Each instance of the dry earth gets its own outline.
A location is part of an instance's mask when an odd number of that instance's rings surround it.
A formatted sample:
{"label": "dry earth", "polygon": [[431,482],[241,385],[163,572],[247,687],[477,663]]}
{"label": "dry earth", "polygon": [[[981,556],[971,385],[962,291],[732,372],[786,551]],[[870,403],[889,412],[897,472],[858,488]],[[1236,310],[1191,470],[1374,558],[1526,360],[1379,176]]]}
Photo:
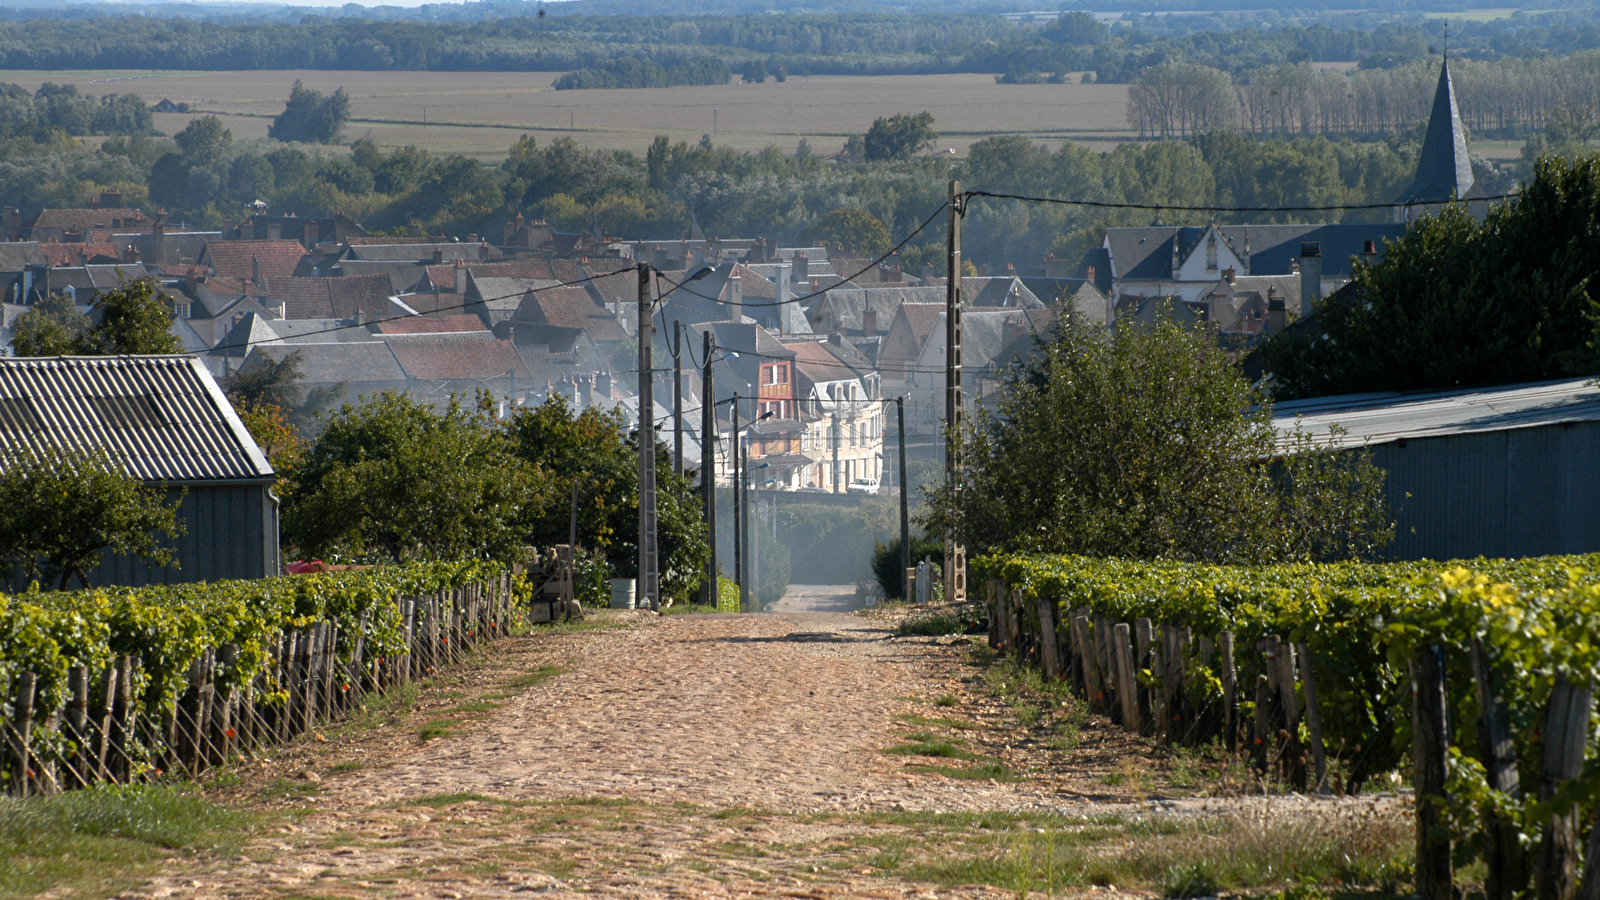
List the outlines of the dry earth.
{"label": "dry earth", "polygon": [[[604,614],[604,626],[544,631],[506,641],[487,656],[426,687],[411,710],[378,711],[218,779],[222,799],[268,810],[268,825],[239,858],[173,870],[128,897],[508,897],[536,890],[550,896],[805,897],[1016,896],[988,886],[934,888],[890,863],[926,851],[932,813],[1053,812],[1090,821],[1199,814],[1223,801],[1188,796],[1158,780],[1119,781],[1114,772],[1162,770],[1147,748],[1106,725],[1088,722],[1075,745],[1063,749],[1016,725],[976,678],[966,637],[901,638],[884,617],[791,611],[756,615]],[[963,729],[964,746],[1003,763],[1015,781],[946,777],[921,758],[882,753],[934,718]],[[809,588],[790,597],[787,609],[849,606],[840,592]]]}

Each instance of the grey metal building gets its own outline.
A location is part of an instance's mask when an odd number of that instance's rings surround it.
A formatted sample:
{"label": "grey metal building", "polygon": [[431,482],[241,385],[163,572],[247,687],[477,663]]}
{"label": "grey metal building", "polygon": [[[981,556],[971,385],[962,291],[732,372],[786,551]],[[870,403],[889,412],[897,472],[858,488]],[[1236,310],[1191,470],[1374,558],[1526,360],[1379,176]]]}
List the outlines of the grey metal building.
{"label": "grey metal building", "polygon": [[1387,472],[1386,495],[1398,528],[1388,555],[1396,559],[1439,559],[1530,556],[1600,551],[1600,387],[1588,378],[1461,391],[1361,394],[1287,402],[1276,405],[1273,424],[1285,449],[1298,426],[1326,446],[1335,422],[1346,430],[1342,448],[1371,447],[1375,462]]}
{"label": "grey metal building", "polygon": [[175,540],[177,567],[152,567],[138,559],[109,554],[88,574],[92,586],[130,585],[258,578],[279,573],[278,501],[270,491],[277,477],[201,360],[186,356],[0,358],[0,445],[106,450],[124,466],[130,476],[183,495],[179,516],[186,532]]}

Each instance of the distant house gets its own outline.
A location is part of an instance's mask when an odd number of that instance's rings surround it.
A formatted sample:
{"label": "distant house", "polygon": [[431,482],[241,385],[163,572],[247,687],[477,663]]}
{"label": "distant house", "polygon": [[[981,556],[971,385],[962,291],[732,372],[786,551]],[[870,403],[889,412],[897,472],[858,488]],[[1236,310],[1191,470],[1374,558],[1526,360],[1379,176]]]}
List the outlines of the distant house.
{"label": "distant house", "polygon": [[410,310],[392,301],[393,287],[387,275],[378,274],[359,276],[314,277],[273,275],[262,278],[257,291],[269,308],[277,308],[284,319],[331,318],[370,321],[380,318],[408,314]]}
{"label": "distant house", "polygon": [[184,356],[0,358],[0,443],[8,446],[79,447],[110,452],[130,476],[183,497],[178,513],[186,532],[170,542],[179,565],[157,568],[137,559],[108,554],[88,575],[92,585],[129,585],[260,578],[280,572],[278,502],[269,491],[277,478],[218,386],[199,360]]}
{"label": "distant house", "polygon": [[795,394],[799,417],[805,427],[799,450],[811,463],[796,473],[790,487],[813,487],[840,494],[856,479],[879,479],[883,473],[884,412],[878,376],[868,360],[836,333],[824,341],[806,338],[790,339],[786,344],[795,354]]}
{"label": "distant house", "polygon": [[283,240],[250,240],[246,241],[208,241],[195,265],[213,274],[261,284],[264,278],[314,274],[308,270],[302,272],[301,267],[309,254],[298,242]]}
{"label": "distant house", "polygon": [[598,304],[588,292],[580,287],[554,287],[526,293],[512,318],[512,324],[528,323],[534,325],[584,329],[601,350],[608,353],[629,337],[621,319],[613,312]]}

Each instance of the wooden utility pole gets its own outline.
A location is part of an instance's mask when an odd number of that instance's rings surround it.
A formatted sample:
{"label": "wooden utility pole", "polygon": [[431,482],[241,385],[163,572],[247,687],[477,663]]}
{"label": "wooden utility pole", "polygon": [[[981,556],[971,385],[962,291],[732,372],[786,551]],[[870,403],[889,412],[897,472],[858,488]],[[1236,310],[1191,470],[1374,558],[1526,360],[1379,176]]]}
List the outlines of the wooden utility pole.
{"label": "wooden utility pole", "polygon": [[[953,501],[958,504],[962,502],[959,490],[959,473],[963,400],[961,348],[962,264],[961,233],[963,197],[959,181],[951,180],[949,187],[950,214],[948,231],[946,313],[946,418],[945,453],[946,483],[954,494]],[[945,600],[964,600],[966,596],[966,572],[964,546],[956,540],[954,534],[945,534],[944,563]]]}
{"label": "wooden utility pole", "polygon": [[904,415],[904,395],[894,398],[897,409],[897,425],[899,444],[898,453],[900,489],[900,532],[902,548],[901,573],[911,568],[911,550],[909,543],[908,488],[905,422]]}
{"label": "wooden utility pole", "polygon": [[709,327],[703,334],[703,361],[704,369],[702,379],[701,476],[705,519],[710,549],[706,582],[702,592],[702,602],[715,608],[719,606],[719,574],[717,558],[717,535],[715,490],[716,472],[716,455],[719,439],[715,409],[715,393],[713,385],[713,362],[714,339]]}
{"label": "wooden utility pole", "polygon": [[653,610],[659,610],[659,586],[657,562],[656,469],[652,358],[653,330],[653,315],[651,309],[651,269],[648,263],[640,262],[637,267],[638,279],[638,319],[639,375],[638,388],[639,410],[639,514],[637,599]]}
{"label": "wooden utility pole", "polygon": [[742,557],[741,462],[739,427],[739,394],[734,392],[731,404],[732,439],[730,453],[733,463],[732,472],[733,504],[733,532],[735,581],[739,591],[742,612],[745,599]]}
{"label": "wooden utility pole", "polygon": [[680,321],[674,320],[673,358],[674,362],[674,398],[673,402],[674,424],[674,473],[681,476],[684,472],[683,457],[682,380],[681,352],[682,348],[682,326]]}

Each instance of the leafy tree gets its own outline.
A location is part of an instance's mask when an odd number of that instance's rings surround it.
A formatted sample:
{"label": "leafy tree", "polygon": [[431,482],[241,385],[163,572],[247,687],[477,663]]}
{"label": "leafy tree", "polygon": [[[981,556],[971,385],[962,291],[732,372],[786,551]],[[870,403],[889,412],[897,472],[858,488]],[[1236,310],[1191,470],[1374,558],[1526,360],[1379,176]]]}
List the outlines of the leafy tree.
{"label": "leafy tree", "polygon": [[888,251],[894,243],[887,229],[879,219],[863,210],[842,208],[827,212],[802,234],[803,241],[874,258]]}
{"label": "leafy tree", "polygon": [[[886,543],[875,541],[871,562],[873,574],[887,597],[905,599],[905,582],[900,537],[896,536]],[[944,549],[942,540],[935,537],[912,535],[910,556],[913,566],[926,556],[942,560]]]}
{"label": "leafy tree", "polygon": [[233,137],[217,116],[204,116],[195,119],[173,137],[182,152],[185,163],[190,167],[215,164],[222,161],[231,150]]}
{"label": "leafy tree", "polygon": [[1373,556],[1393,534],[1382,505],[1382,477],[1366,452],[1306,455],[1275,467],[1260,463],[1276,454],[1270,407],[1207,336],[1165,321],[1149,331],[1127,328],[1105,333],[1070,315],[1040,344],[1035,360],[1014,371],[994,412],[980,410],[963,439],[963,469],[954,485],[933,490],[928,524],[934,533],[956,533],[974,551],[1012,550],[1241,563],[1294,559],[1331,559]]}
{"label": "leafy tree", "polygon": [[158,535],[177,537],[185,532],[176,512],[181,498],[165,503],[165,492],[130,478],[113,458],[101,451],[24,446],[0,449],[0,572],[20,572],[20,587],[35,581],[64,591],[75,577],[82,586],[90,587],[87,574],[107,551],[140,558],[155,566],[178,565],[172,550],[161,545]]}
{"label": "leafy tree", "polygon": [[884,160],[907,159],[921,150],[931,147],[939,138],[932,128],[935,119],[931,113],[925,111],[914,115],[897,114],[891,117],[876,119],[865,135],[863,148],[866,160]]}
{"label": "leafy tree", "polygon": [[80,341],[90,327],[89,319],[78,312],[72,300],[61,294],[52,294],[17,319],[13,327],[12,350],[18,357],[37,357],[75,355]]}
{"label": "leafy tree", "polygon": [[90,318],[79,314],[71,301],[60,295],[53,295],[19,318],[14,328],[12,347],[17,356],[155,354],[182,353],[181,341],[170,331],[171,313],[159,295],[159,283],[150,277],[143,277],[99,294],[92,312],[99,315],[99,323],[90,326]]}
{"label": "leafy tree", "polygon": [[746,64],[742,79],[746,83],[760,84],[765,82],[770,75],[765,62],[761,60],[752,60]]}
{"label": "leafy tree", "polygon": [[304,554],[380,560],[489,558],[515,560],[523,543],[517,525],[526,498],[538,492],[532,469],[511,455],[485,415],[464,409],[456,399],[441,413],[399,394],[383,394],[359,406],[346,405],[328,420],[325,429],[308,450],[284,503],[284,532],[289,541]]}
{"label": "leafy tree", "polygon": [[[528,542],[539,546],[568,542],[573,487],[578,493],[578,544],[604,552],[617,577],[631,577],[637,572],[638,460],[636,445],[625,439],[621,414],[590,408],[575,415],[561,398],[554,397],[538,407],[520,410],[505,426],[515,455],[546,475],[551,491],[525,512],[522,520]],[[658,534],[662,596],[688,599],[700,586],[709,552],[698,496],[691,490],[689,480],[673,473],[665,445],[658,445]]]}
{"label": "leafy tree", "polygon": [[342,86],[327,97],[317,90],[306,88],[298,79],[293,86],[284,111],[275,117],[268,130],[268,136],[276,140],[326,144],[337,143],[349,116],[349,98]]}
{"label": "leafy tree", "polygon": [[300,368],[303,357],[298,350],[285,355],[282,360],[274,362],[269,359],[247,370],[240,370],[231,375],[226,386],[226,393],[232,403],[239,409],[253,409],[264,406],[275,406],[287,410],[300,406],[304,394],[299,385],[302,374]]}
{"label": "leafy tree", "polygon": [[1516,199],[1498,206],[1480,223],[1457,205],[1417,222],[1374,263],[1356,262],[1351,287],[1318,305],[1315,333],[1292,328],[1270,342],[1263,353],[1277,397],[1300,397],[1379,390],[1425,389],[1529,381],[1600,372],[1600,338],[1595,280],[1600,274],[1600,156],[1590,155],[1578,161],[1549,156],[1540,160],[1533,179]]}

